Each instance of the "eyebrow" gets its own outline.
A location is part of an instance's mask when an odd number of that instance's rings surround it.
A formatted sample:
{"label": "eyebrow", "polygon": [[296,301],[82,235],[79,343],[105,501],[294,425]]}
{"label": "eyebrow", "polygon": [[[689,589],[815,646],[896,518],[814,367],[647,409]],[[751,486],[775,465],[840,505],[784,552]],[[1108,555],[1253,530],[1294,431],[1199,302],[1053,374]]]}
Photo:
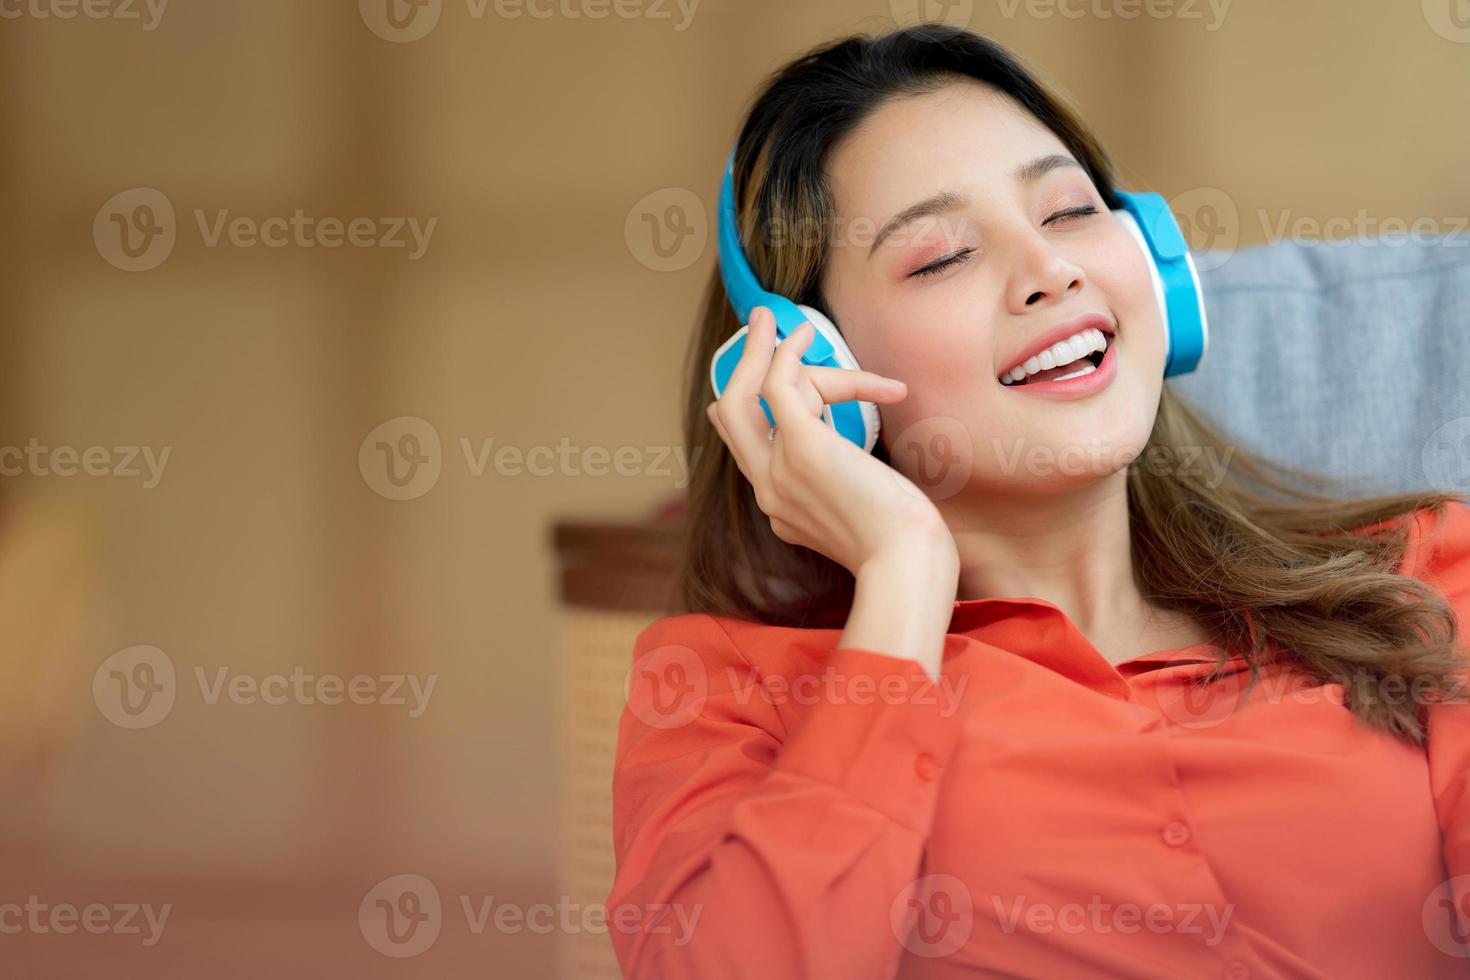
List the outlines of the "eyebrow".
{"label": "eyebrow", "polygon": [[[969,203],[967,196],[954,191],[942,191],[902,210],[887,222],[877,234],[870,248],[868,257],[872,256],[887,237],[899,228],[921,217],[951,212]],[[1024,184],[1033,183],[1052,171],[1064,167],[1082,169],[1080,164],[1070,156],[1063,154],[1051,154],[1030,160],[1016,169],[1013,176],[1015,181]]]}

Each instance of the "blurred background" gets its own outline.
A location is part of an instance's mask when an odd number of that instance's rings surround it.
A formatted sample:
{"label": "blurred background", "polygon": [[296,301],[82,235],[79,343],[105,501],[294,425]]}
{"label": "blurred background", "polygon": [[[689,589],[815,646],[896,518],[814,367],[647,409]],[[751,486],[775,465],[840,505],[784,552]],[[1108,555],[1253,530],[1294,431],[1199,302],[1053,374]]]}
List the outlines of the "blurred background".
{"label": "blurred background", "polygon": [[719,170],[756,84],[788,59],[835,36],[933,19],[966,24],[1005,43],[1078,105],[1118,165],[1123,187],[1164,193],[1198,250],[1409,229],[1463,235],[1470,208],[1470,10],[1462,0],[1036,0],[785,2],[762,0],[207,0],[0,0],[0,135],[5,194],[0,335],[0,859],[0,961],[13,976],[110,976],[615,977],[597,910],[612,876],[606,809],[611,746],[634,634],[660,612],[688,467],[676,413],[686,341],[716,261],[710,225]]}

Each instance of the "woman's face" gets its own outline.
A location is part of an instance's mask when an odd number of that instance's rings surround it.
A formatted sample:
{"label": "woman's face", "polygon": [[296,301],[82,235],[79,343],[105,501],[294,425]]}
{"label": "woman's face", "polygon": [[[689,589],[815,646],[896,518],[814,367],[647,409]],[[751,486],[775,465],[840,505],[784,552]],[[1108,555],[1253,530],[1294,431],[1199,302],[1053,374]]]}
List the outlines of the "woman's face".
{"label": "woman's face", "polygon": [[[827,170],[838,222],[822,281],[823,295],[861,367],[908,383],[907,399],[882,408],[882,438],[894,466],[928,492],[945,483],[944,497],[968,488],[990,493],[1045,492],[1071,488],[1120,470],[1144,449],[1161,394],[1165,341],[1147,261],[1127,228],[1108,210],[1093,182],[1056,136],[1007,97],[977,82],[963,80],[927,94],[888,101],[833,150]],[[1111,331],[1111,381],[1093,391],[1062,393],[1067,384],[1006,386],[999,378],[1037,340],[1060,325],[1087,314],[1101,315]],[[900,212],[944,192],[952,196],[946,209],[881,232]],[[1018,175],[1018,169],[1056,155],[1064,162]],[[956,486],[955,465],[967,470]]]}

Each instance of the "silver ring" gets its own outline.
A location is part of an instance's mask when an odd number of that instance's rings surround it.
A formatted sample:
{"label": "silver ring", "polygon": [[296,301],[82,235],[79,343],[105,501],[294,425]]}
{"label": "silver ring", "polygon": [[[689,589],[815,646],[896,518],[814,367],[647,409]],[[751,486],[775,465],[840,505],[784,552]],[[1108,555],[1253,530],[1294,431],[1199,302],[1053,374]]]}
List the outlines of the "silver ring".
{"label": "silver ring", "polygon": [[776,432],[776,427],[772,426],[769,430],[768,435],[768,444],[774,444],[774,440]]}

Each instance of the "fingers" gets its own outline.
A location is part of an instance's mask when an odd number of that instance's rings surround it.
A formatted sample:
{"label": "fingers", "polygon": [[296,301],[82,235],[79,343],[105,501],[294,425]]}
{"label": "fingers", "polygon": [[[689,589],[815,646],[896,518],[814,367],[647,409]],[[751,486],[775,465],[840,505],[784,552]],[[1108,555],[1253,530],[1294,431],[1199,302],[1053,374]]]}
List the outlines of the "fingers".
{"label": "fingers", "polygon": [[906,396],[907,387],[904,382],[871,372],[831,367],[804,365],[804,372],[814,385],[821,396],[823,402],[828,404],[854,400],[888,403],[900,401]]}
{"label": "fingers", "polygon": [[820,405],[812,406],[805,402],[800,386],[801,378],[801,357],[809,347],[816,329],[808,322],[804,322],[777,346],[771,358],[760,392],[770,407],[778,425],[789,431],[816,421],[814,411],[820,413]]}
{"label": "fingers", "polygon": [[819,421],[824,404],[858,400],[882,403],[900,402],[907,394],[905,383],[870,372],[833,367],[805,365],[801,362],[815,335],[815,327],[808,321],[777,345],[774,316],[768,308],[753,308],[743,350],[720,399],[707,406],[707,415],[731,451],[743,473],[750,479],[752,466],[768,460],[771,448],[767,438],[769,423],[758,401],[763,396],[778,424],[790,430]]}
{"label": "fingers", "polygon": [[768,309],[757,307],[752,312],[741,355],[716,405],[721,434],[741,468],[750,477],[746,463],[766,457],[771,450],[766,438],[769,424],[759,404],[760,387],[772,357],[776,338],[774,318]]}
{"label": "fingers", "polygon": [[761,391],[780,424],[787,424],[787,418],[799,419],[801,424],[821,417],[825,405],[856,400],[886,404],[899,402],[908,396],[905,382],[869,371],[806,364],[801,361],[815,336],[815,328],[808,320],[776,348]]}
{"label": "fingers", "polygon": [[769,367],[776,344],[776,330],[774,316],[765,307],[757,307],[752,310],[741,355],[727,382],[724,395],[736,395],[739,400],[753,400]]}

